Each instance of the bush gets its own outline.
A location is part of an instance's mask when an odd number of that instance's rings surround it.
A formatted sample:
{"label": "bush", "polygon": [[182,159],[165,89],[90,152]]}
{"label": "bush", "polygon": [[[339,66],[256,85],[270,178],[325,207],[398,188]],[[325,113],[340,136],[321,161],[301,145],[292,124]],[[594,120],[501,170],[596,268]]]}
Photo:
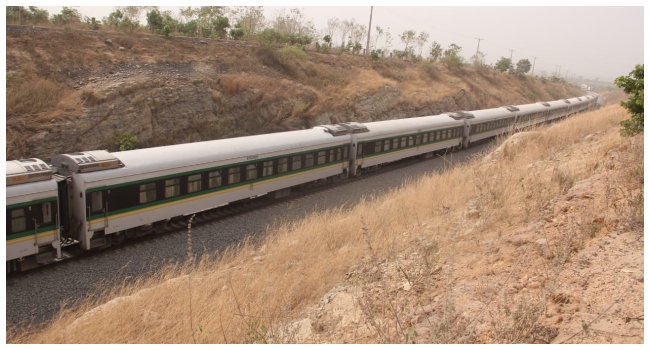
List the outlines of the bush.
{"label": "bush", "polygon": [[128,131],[118,132],[117,131],[116,136],[117,144],[120,151],[126,151],[135,149],[138,142],[137,138],[132,132]]}
{"label": "bush", "polygon": [[635,69],[626,77],[622,76],[615,79],[615,84],[619,87],[623,88],[625,93],[630,94],[634,94],[626,101],[622,101],[621,105],[625,108],[632,114],[632,118],[621,122],[622,129],[620,133],[626,136],[631,136],[643,132],[644,128],[644,65],[636,65]]}

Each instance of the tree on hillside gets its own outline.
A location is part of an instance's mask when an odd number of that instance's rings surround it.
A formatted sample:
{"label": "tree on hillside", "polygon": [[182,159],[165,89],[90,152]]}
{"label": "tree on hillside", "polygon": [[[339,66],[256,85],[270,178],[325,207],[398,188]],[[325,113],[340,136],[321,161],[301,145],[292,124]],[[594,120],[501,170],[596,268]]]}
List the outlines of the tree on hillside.
{"label": "tree on hillside", "polygon": [[419,55],[421,58],[422,54],[422,51],[423,47],[428,40],[429,36],[429,34],[425,32],[420,32],[416,38],[416,43],[419,48]]}
{"label": "tree on hillside", "polygon": [[243,30],[243,26],[240,21],[229,31],[230,36],[235,40],[239,40],[245,35],[245,31]]}
{"label": "tree on hillside", "polygon": [[6,6],[6,18],[7,22],[17,22],[21,25],[29,23],[35,24],[48,22],[49,18],[49,14],[47,10],[40,9],[34,6],[29,6],[27,10],[22,6]]}
{"label": "tree on hillside", "polygon": [[159,8],[153,8],[146,14],[147,22],[147,28],[148,26],[150,32],[153,33],[159,33],[162,31],[163,25],[163,17],[158,9]]}
{"label": "tree on hillside", "polygon": [[373,48],[376,50],[378,46],[378,41],[382,38],[384,34],[384,30],[379,26],[376,26],[375,29],[376,35],[375,33],[374,39],[374,43]]}
{"label": "tree on hillside", "polygon": [[632,114],[632,118],[621,122],[622,129],[620,133],[627,136],[631,136],[644,131],[644,64],[640,65],[636,65],[635,69],[627,76],[621,76],[615,79],[614,83],[619,87],[624,89],[624,92],[633,95],[626,101],[622,101],[621,105],[625,108]]}
{"label": "tree on hillside", "polygon": [[409,45],[415,41],[416,32],[412,30],[405,30],[400,36],[401,41],[405,44],[405,47],[404,52],[408,52]]}
{"label": "tree on hillside", "polygon": [[244,32],[243,37],[250,37],[260,32],[264,29],[266,25],[266,21],[263,10],[262,6],[247,6],[237,9],[239,15],[239,20],[236,22],[240,25],[240,29]]}
{"label": "tree on hillside", "polygon": [[463,63],[464,60],[462,56],[459,55],[462,48],[453,42],[443,53],[443,57],[441,61],[448,67],[452,68],[453,67],[460,67]]}
{"label": "tree on hillside", "polygon": [[66,7],[64,6],[59,14],[52,15],[51,22],[55,25],[67,25],[73,23],[80,23],[82,18],[80,13],[77,10],[70,7]]}
{"label": "tree on hillside", "polygon": [[222,39],[226,39],[228,31],[226,29],[230,27],[229,20],[227,17],[217,16],[217,18],[213,20],[212,24],[212,28],[214,28],[214,30],[218,38]]}
{"label": "tree on hillside", "polygon": [[439,43],[434,41],[431,46],[429,55],[432,61],[434,62],[438,60],[442,57],[443,50],[440,44]]}
{"label": "tree on hillside", "polygon": [[515,72],[519,74],[525,74],[529,72],[532,66],[529,60],[527,59],[522,59],[517,62]]}
{"label": "tree on hillside", "polygon": [[514,67],[510,58],[501,57],[495,64],[493,68],[499,71],[504,72],[508,71]]}
{"label": "tree on hillside", "polygon": [[281,34],[287,35],[287,34],[305,37],[314,38],[316,30],[312,21],[306,19],[303,13],[298,8],[292,8],[287,15],[283,9],[274,19],[272,19],[270,24],[271,28]]}

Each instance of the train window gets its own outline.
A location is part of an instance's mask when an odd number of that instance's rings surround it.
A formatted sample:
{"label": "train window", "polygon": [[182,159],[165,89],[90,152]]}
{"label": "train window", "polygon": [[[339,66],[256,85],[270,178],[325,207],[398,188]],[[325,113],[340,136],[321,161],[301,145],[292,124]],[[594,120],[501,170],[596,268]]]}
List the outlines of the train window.
{"label": "train window", "polygon": [[349,151],[349,146],[345,146],[344,148],[343,146],[343,159],[349,159],[350,152]]}
{"label": "train window", "polygon": [[165,180],[165,198],[169,198],[171,197],[178,196],[180,193],[180,179],[176,178],[177,179],[173,179]]}
{"label": "train window", "polygon": [[228,184],[232,184],[237,183],[240,181],[240,168],[238,167],[235,167],[228,169]]}
{"label": "train window", "polygon": [[428,139],[429,134],[425,134],[421,135],[422,137],[422,142],[424,143],[428,143],[429,139],[429,137]]}
{"label": "train window", "polygon": [[143,184],[139,186],[139,198],[140,204],[156,201],[156,194],[155,183],[149,183],[147,184]]}
{"label": "train window", "polygon": [[339,161],[342,159],[342,150],[341,148],[337,148],[336,151],[336,160]]}
{"label": "train window", "polygon": [[98,191],[94,192],[90,192],[91,207],[91,212],[94,212],[93,213],[102,211],[103,209],[102,191]]}
{"label": "train window", "polygon": [[380,141],[376,141],[374,144],[374,153],[380,153],[381,151],[381,143]]}
{"label": "train window", "polygon": [[217,170],[209,172],[209,184],[208,182],[209,188],[213,188],[221,186],[222,179],[221,178],[221,172],[220,170]]}
{"label": "train window", "polygon": [[42,204],[43,223],[48,223],[52,221],[51,204],[50,202],[47,202]]}
{"label": "train window", "polygon": [[397,138],[393,139],[392,145],[392,149],[398,149],[399,147],[399,140],[400,139]]}
{"label": "train window", "polygon": [[301,169],[302,162],[301,161],[301,156],[293,156],[292,159],[292,170],[297,170]]}
{"label": "train window", "polygon": [[414,143],[414,137],[412,136],[408,136],[408,146],[412,146]]}
{"label": "train window", "polygon": [[247,180],[251,180],[257,178],[257,168],[256,164],[250,164],[246,166],[246,178]]}
{"label": "train window", "polygon": [[318,164],[324,164],[326,159],[326,151],[319,151],[318,154]]}
{"label": "train window", "polygon": [[391,149],[391,141],[389,140],[385,140],[384,143],[384,151],[387,151]]}
{"label": "train window", "polygon": [[313,165],[313,154],[306,154],[305,157],[305,167],[312,167]]}
{"label": "train window", "polygon": [[278,173],[283,173],[287,171],[288,169],[288,158],[280,158],[282,159],[278,159]]}
{"label": "train window", "polygon": [[407,145],[407,137],[402,137],[400,140],[400,146],[401,148],[405,148]]}
{"label": "train window", "polygon": [[273,161],[265,161],[263,164],[263,176],[268,176],[273,175]]}
{"label": "train window", "polygon": [[191,193],[196,192],[201,190],[201,174],[196,174],[188,176],[188,191],[186,192]]}
{"label": "train window", "polygon": [[418,145],[422,143],[422,136],[423,135],[419,134],[415,136],[415,144]]}
{"label": "train window", "polygon": [[12,232],[15,233],[23,231],[27,230],[26,229],[25,209],[14,209],[11,214],[12,218],[11,222],[12,228]]}

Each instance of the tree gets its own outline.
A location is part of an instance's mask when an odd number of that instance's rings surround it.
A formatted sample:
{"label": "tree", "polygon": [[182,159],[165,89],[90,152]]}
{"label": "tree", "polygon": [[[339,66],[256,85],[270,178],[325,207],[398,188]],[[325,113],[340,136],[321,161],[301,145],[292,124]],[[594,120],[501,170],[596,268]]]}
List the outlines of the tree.
{"label": "tree", "polygon": [[621,105],[625,108],[632,114],[632,118],[621,122],[621,135],[630,136],[643,132],[644,126],[644,64],[641,65],[636,65],[635,69],[627,76],[621,76],[615,79],[614,83],[619,87],[624,89],[624,92],[628,94],[634,94],[626,101],[622,101]]}
{"label": "tree", "polygon": [[497,71],[505,72],[511,69],[512,69],[513,65],[510,58],[501,57],[495,64],[494,67]]}
{"label": "tree", "polygon": [[258,33],[264,28],[265,24],[265,19],[264,12],[262,6],[247,6],[243,8],[243,13],[239,19],[238,24],[240,24],[240,28],[235,28],[243,31],[245,37],[249,37]]}
{"label": "tree", "polygon": [[429,34],[425,32],[420,32],[416,38],[416,43],[419,48],[419,55],[421,58],[422,54],[422,49],[425,44],[428,40],[429,36]]}
{"label": "tree", "polygon": [[407,52],[409,47],[410,43],[414,42],[416,33],[412,30],[405,30],[400,36],[401,42],[405,43],[405,47],[404,51]]}
{"label": "tree", "polygon": [[242,38],[245,34],[245,32],[241,23],[242,22],[237,22],[239,23],[235,24],[234,28],[230,30],[229,34],[234,40],[238,40]]}
{"label": "tree", "polygon": [[56,14],[52,16],[51,21],[54,25],[66,25],[72,23],[80,23],[82,18],[80,14],[77,10],[70,7],[65,7],[65,5],[62,9],[60,14]]}
{"label": "tree", "polygon": [[225,39],[227,35],[227,28],[231,27],[230,26],[228,17],[217,16],[216,19],[213,20],[212,25],[217,35],[220,39]]}
{"label": "tree", "polygon": [[443,51],[443,50],[440,44],[434,41],[431,46],[430,52],[430,56],[433,62],[434,62],[438,60],[442,57]]}
{"label": "tree", "polygon": [[163,25],[163,17],[160,12],[157,8],[154,8],[146,14],[147,21],[147,25],[151,33],[159,33],[162,31]]}
{"label": "tree", "polygon": [[529,72],[531,68],[531,64],[529,60],[527,59],[522,59],[518,61],[516,65],[516,73],[521,74],[525,74]]}
{"label": "tree", "polygon": [[326,43],[327,43],[328,48],[331,49],[332,43],[332,37],[330,35],[326,35],[323,37],[323,41]]}
{"label": "tree", "polygon": [[458,67],[462,65],[464,60],[459,54],[462,49],[463,48],[453,43],[443,52],[442,62],[449,67]]}

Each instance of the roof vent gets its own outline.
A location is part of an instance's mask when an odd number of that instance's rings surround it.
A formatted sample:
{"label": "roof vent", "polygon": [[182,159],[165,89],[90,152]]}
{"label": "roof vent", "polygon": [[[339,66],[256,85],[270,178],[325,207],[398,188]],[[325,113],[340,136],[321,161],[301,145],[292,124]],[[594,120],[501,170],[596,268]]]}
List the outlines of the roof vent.
{"label": "roof vent", "polygon": [[336,125],[321,125],[316,127],[322,128],[325,132],[329,133],[333,136],[338,136],[345,135],[349,133],[347,128],[338,124]]}
{"label": "roof vent", "polygon": [[467,119],[473,119],[474,117],[474,115],[468,112],[462,111],[458,111],[454,112],[449,112],[445,114],[447,114],[452,118],[456,120]]}
{"label": "roof vent", "polygon": [[350,133],[354,134],[361,133],[369,132],[368,128],[363,124],[356,122],[345,122],[347,123],[342,123],[336,124],[342,126],[347,129]]}
{"label": "roof vent", "polygon": [[52,158],[52,164],[56,167],[63,173],[82,173],[114,169],[124,165],[118,159],[107,151],[99,150],[94,151],[78,152],[58,155]]}
{"label": "roof vent", "polygon": [[541,104],[547,107],[550,107],[550,104],[547,102],[540,102]]}
{"label": "roof vent", "polygon": [[568,100],[566,99],[565,99],[563,101],[568,104],[572,103]]}
{"label": "roof vent", "polygon": [[512,105],[507,105],[509,106],[505,106],[501,107],[504,108],[511,112],[519,111],[521,110],[517,107]]}
{"label": "roof vent", "polygon": [[[52,171],[48,165],[44,161],[34,158],[29,159],[25,159],[9,161],[6,161],[6,184],[7,186],[48,180],[52,178]],[[29,163],[31,164],[24,164]]]}

